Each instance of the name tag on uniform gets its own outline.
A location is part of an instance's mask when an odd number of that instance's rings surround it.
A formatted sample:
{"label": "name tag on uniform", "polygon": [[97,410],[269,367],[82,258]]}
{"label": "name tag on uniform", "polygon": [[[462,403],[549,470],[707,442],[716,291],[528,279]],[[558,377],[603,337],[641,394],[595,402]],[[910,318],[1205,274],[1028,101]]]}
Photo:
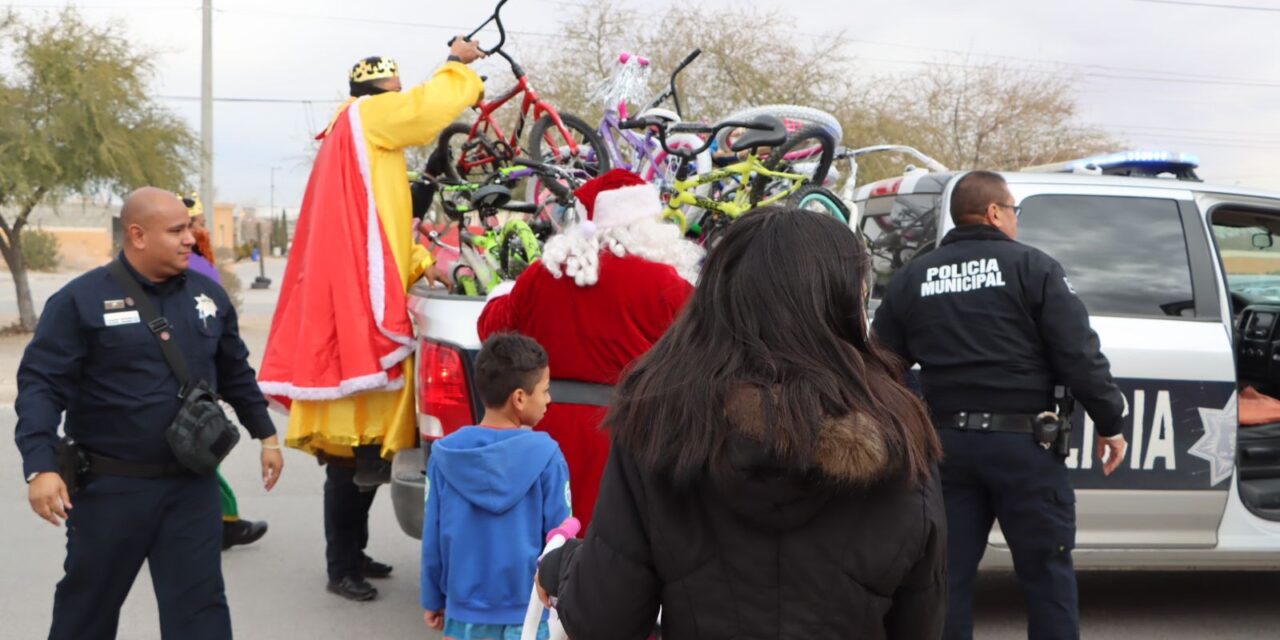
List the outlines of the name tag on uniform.
{"label": "name tag on uniform", "polygon": [[105,313],[103,317],[105,326],[118,326],[132,324],[136,324],[141,322],[140,316],[138,311],[126,311],[110,313]]}

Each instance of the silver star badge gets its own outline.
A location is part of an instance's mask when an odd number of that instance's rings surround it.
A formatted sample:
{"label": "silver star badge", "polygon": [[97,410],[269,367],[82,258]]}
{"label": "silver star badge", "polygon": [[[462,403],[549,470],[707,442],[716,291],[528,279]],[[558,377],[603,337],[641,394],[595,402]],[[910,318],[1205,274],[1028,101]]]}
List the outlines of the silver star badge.
{"label": "silver star badge", "polygon": [[207,319],[215,317],[218,310],[216,303],[209,297],[205,294],[201,294],[194,298],[198,319],[202,321],[207,329]]}
{"label": "silver star badge", "polygon": [[1189,454],[1207,461],[1210,466],[1210,486],[1214,486],[1230,477],[1234,468],[1236,449],[1238,421],[1237,416],[1237,393],[1233,394],[1222,409],[1198,408],[1205,434],[1188,450]]}

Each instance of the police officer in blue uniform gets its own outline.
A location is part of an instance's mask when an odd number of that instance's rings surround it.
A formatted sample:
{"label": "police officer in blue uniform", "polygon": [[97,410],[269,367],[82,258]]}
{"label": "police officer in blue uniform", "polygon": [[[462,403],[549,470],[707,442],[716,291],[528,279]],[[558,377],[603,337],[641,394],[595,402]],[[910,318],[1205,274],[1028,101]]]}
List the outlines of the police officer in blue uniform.
{"label": "police officer in blue uniform", "polygon": [[872,325],[876,338],[911,364],[919,363],[923,393],[946,451],[941,471],[948,526],[949,607],[944,638],[972,639],[974,580],[994,521],[998,520],[1009,547],[1028,607],[1030,639],[1079,638],[1077,587],[1071,556],[1075,538],[1075,500],[1061,451],[1036,439],[1045,433],[1036,423],[1051,423],[1056,384],[1068,386],[1096,424],[1098,459],[1105,459],[1104,473],[1110,475],[1125,456],[1126,444],[1121,431],[1125,405],[1082,302],[1077,297],[1061,265],[1041,251],[1016,242],[1019,209],[1002,176],[978,170],[959,178],[950,200],[955,227],[935,250],[913,260],[892,277]]}
{"label": "police officer in blue uniform", "polygon": [[[137,306],[103,266],[75,279],[50,298],[18,370],[17,437],[33,511],[55,525],[67,523],[65,575],[56,588],[50,639],[115,638],[120,610],[144,560],[149,563],[159,608],[161,633],[165,639],[226,639],[232,635],[221,570],[222,525],[218,486],[214,474],[195,475],[177,462],[164,433],[180,409],[179,382],[164,357],[159,342],[141,318]],[[238,331],[236,312],[223,289],[207,277],[186,270],[194,241],[187,209],[175,194],[145,187],[129,195],[121,211],[124,245],[120,259],[171,328],[159,337],[175,340],[194,380],[208,381],[233,408],[249,432],[262,441],[262,471],[265,488],[273,487],[284,465],[277,438]],[[90,462],[73,496],[57,470],[58,429],[65,411],[65,434],[79,443]]]}

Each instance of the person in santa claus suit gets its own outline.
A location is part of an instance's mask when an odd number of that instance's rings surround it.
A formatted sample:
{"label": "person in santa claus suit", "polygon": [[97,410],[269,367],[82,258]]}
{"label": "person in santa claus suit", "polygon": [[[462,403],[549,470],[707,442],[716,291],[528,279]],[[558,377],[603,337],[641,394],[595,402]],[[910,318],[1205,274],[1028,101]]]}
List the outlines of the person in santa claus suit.
{"label": "person in santa claus suit", "polygon": [[569,466],[573,513],[586,528],[589,524],[611,442],[601,425],[611,393],[622,372],[657,341],[681,310],[692,291],[703,250],[683,238],[677,226],[662,221],[658,189],[632,173],[617,168],[584,184],[576,192],[580,222],[548,240],[540,261],[531,266],[514,282],[496,286],[477,324],[482,341],[494,333],[514,331],[535,339],[547,350],[552,378],[552,404],[536,429],[550,434],[560,446]]}

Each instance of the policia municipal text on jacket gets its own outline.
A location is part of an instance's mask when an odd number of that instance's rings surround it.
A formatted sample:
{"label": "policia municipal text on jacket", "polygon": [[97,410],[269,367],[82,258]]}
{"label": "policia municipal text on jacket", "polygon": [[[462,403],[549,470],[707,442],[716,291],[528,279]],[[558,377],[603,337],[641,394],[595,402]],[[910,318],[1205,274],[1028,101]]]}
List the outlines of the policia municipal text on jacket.
{"label": "policia municipal text on jacket", "polygon": [[927,640],[940,634],[945,596],[945,531],[935,468],[939,447],[921,403],[895,378],[892,356],[869,344],[862,304],[866,254],[855,234],[832,218],[805,210],[767,209],[747,214],[733,224],[710,254],[686,311],[621,384],[606,423],[615,436],[591,527],[584,541],[547,556],[540,567],[540,583],[558,597],[558,612],[573,640],[638,640],[648,637],[661,606],[662,637],[674,640],[837,638]]}
{"label": "policia municipal text on jacket", "polygon": [[1077,592],[1071,556],[1075,537],[1074,495],[1060,449],[1043,432],[1044,422],[1057,426],[1058,419],[1041,415],[1054,409],[1054,385],[1067,385],[1095,421],[1099,447],[1110,451],[1103,470],[1109,474],[1123,457],[1125,443],[1121,431],[1124,403],[1082,304],[1060,265],[1045,253],[1015,241],[1020,210],[1000,175],[981,171],[962,176],[953,189],[950,208],[957,227],[944,237],[938,248],[911,261],[890,280],[872,326],[875,336],[911,364],[920,363],[923,392],[946,453],[941,469],[947,517],[950,601],[944,638],[972,638],[973,583],[994,519],[999,521],[1027,597],[1030,638],[1078,638]]}
{"label": "policia municipal text on jacket", "polygon": [[[212,387],[233,407],[249,433],[263,441],[262,464],[264,484],[271,489],[283,466],[275,432],[237,328],[237,315],[225,291],[212,280],[187,268],[194,240],[187,208],[173,193],[145,187],[128,196],[121,213],[125,247],[118,259],[137,286],[122,287],[106,266],[78,277],[50,298],[18,370],[16,441],[22,456],[33,511],[54,524],[67,520],[65,575],[56,588],[50,638],[83,640],[115,637],[120,609],[145,559],[149,565],[158,603],[161,635],[166,639],[222,640],[232,636],[221,570],[222,523],[218,484],[212,469],[197,474],[176,455],[166,434],[183,404],[179,382],[160,345],[175,343],[191,378]],[[84,451],[88,463],[76,493],[66,491],[77,470],[65,469],[68,483],[56,472],[55,447],[64,412],[64,430]],[[155,324],[145,321],[147,301],[161,318]],[[145,302],[128,291],[140,288]]]}

